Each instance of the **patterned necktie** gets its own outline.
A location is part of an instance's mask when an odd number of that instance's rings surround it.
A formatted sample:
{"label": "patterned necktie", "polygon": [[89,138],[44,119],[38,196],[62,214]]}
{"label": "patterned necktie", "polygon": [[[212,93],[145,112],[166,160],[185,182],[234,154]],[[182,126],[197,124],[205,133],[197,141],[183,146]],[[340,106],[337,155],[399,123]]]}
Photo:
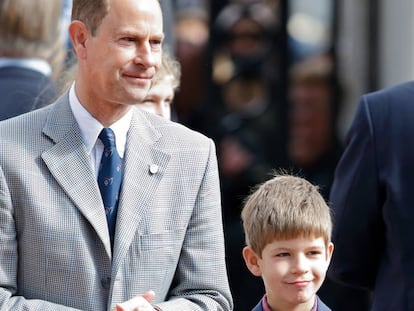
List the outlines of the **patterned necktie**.
{"label": "patterned necktie", "polygon": [[111,243],[113,245],[115,229],[118,199],[122,176],[122,160],[117,152],[114,132],[109,128],[104,128],[101,132],[99,136],[104,145],[104,148],[99,169],[98,182],[99,187],[102,197],[107,219]]}

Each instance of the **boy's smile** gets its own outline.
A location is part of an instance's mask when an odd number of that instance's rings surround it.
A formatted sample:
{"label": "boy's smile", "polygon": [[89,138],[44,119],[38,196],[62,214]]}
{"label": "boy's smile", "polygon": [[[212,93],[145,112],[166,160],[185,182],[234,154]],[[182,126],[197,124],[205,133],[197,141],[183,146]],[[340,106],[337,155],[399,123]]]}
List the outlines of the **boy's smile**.
{"label": "boy's smile", "polygon": [[262,252],[261,258],[257,257],[257,275],[260,275],[263,279],[266,290],[268,303],[273,310],[311,310],[315,300],[315,294],[322,284],[329,264],[333,249],[333,245],[331,242],[326,249],[324,238],[320,237],[318,238],[308,237],[279,241],[275,241],[266,245]]}

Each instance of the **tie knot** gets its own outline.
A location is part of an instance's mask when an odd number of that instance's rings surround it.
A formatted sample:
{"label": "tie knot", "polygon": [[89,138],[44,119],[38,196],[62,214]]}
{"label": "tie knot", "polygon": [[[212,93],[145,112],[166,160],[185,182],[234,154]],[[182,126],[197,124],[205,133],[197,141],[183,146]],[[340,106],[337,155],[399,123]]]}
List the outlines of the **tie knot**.
{"label": "tie knot", "polygon": [[100,140],[101,140],[105,147],[106,148],[116,148],[115,135],[112,129],[108,128],[103,128],[99,135]]}

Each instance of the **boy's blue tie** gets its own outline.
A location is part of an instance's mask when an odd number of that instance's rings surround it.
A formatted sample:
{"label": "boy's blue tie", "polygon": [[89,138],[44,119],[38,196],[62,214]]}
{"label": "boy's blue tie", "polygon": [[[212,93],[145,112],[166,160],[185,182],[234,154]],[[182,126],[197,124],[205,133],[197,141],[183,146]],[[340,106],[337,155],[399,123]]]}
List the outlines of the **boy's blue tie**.
{"label": "boy's blue tie", "polygon": [[111,243],[113,246],[117,211],[117,206],[122,176],[122,160],[117,152],[114,132],[109,128],[104,128],[99,135],[100,140],[104,143],[104,148],[99,169],[98,182],[99,187],[102,197],[107,219]]}

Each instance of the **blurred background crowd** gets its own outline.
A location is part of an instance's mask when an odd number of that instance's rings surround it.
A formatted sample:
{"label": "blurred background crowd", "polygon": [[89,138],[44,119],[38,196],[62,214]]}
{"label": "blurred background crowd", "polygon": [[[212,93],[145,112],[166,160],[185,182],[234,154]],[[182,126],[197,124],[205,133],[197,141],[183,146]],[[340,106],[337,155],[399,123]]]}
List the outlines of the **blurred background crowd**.
{"label": "blurred background crowd", "polygon": [[[235,301],[235,310],[250,310],[264,293],[262,282],[250,275],[243,263],[241,253],[244,241],[240,220],[241,203],[253,186],[268,179],[273,169],[281,169],[298,174],[318,186],[327,200],[335,167],[342,151],[342,142],[359,96],[363,93],[409,79],[414,75],[414,44],[400,35],[401,29],[414,29],[409,15],[414,5],[408,0],[387,1],[288,0],[160,0],[164,11],[165,45],[181,64],[182,73],[180,85],[173,103],[172,119],[211,137],[216,143],[220,171],[229,278]],[[27,24],[10,31],[7,20],[14,12],[0,12],[0,91],[16,89],[16,83],[32,84],[31,90],[24,94],[14,93],[9,102],[23,102],[25,107],[0,107],[0,120],[49,104],[68,82],[71,70],[76,67],[67,34],[67,26],[70,21],[71,1],[45,0],[45,5],[27,12]],[[327,285],[321,291],[321,298],[335,310],[368,310],[369,298],[366,294],[343,288],[327,280]],[[4,67],[12,61],[21,69],[36,69],[38,76],[31,76],[26,72],[5,72]],[[17,57],[41,59],[41,63],[15,62]],[[359,305],[347,305],[342,302],[349,295],[353,296]]]}

